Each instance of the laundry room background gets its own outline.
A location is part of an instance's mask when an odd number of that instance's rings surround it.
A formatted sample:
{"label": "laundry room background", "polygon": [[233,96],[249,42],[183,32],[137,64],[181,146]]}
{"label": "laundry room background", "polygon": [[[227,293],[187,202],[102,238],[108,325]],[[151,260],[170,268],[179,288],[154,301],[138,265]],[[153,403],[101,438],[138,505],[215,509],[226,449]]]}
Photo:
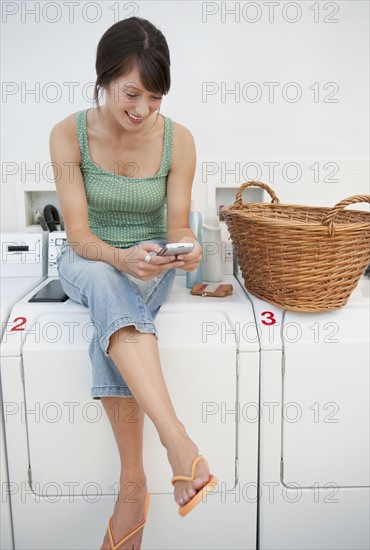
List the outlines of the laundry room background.
{"label": "laundry room background", "polygon": [[199,1],[109,2],[2,2],[3,51],[2,66],[2,116],[3,124],[2,157],[1,230],[12,230],[35,227],[34,206],[37,202],[52,203],[58,206],[49,155],[49,134],[53,125],[73,112],[92,106],[96,46],[104,31],[116,21],[134,15],[148,19],[162,30],[170,46],[172,66],[172,87],[160,111],[192,130],[197,146],[197,167],[193,190],[203,209],[233,202],[236,190],[244,180],[259,179],[273,187],[282,202],[308,204],[331,205],[348,196],[368,192],[369,104],[368,1],[338,1],[334,2],[203,2]]}

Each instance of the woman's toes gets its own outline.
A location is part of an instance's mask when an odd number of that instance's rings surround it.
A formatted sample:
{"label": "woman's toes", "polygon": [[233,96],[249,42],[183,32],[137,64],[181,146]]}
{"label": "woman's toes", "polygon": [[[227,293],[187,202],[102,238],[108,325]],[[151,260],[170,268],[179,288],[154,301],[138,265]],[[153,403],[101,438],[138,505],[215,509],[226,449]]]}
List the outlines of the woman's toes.
{"label": "woman's toes", "polygon": [[189,488],[188,490],[183,493],[178,497],[177,501],[179,505],[183,505],[190,501],[195,495],[198,492],[193,488]]}
{"label": "woman's toes", "polygon": [[188,490],[188,494],[189,498],[193,498],[195,495],[197,491],[193,488],[191,488]]}
{"label": "woman's toes", "polygon": [[187,491],[185,490],[184,492],[180,493],[176,499],[176,501],[179,505],[183,505],[187,503],[196,493],[196,491],[192,489],[191,489]]}
{"label": "woman's toes", "polygon": [[178,505],[182,506],[189,502],[207,483],[210,477],[206,464],[202,464],[202,465],[198,471],[198,476],[191,482],[187,482],[187,487],[179,487],[178,492],[175,491],[175,499]]}
{"label": "woman's toes", "polygon": [[206,484],[209,478],[207,475],[207,478],[202,478],[198,477],[194,479],[193,484],[194,488],[198,491]]}

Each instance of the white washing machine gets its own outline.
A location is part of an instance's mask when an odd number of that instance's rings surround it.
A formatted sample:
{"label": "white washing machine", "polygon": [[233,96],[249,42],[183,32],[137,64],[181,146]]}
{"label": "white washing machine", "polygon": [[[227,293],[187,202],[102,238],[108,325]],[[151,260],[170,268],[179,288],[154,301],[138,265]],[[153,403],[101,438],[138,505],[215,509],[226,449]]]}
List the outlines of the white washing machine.
{"label": "white washing machine", "polygon": [[11,309],[16,302],[41,282],[47,277],[48,233],[44,232],[32,233],[1,232],[0,237],[1,248],[0,251],[0,280],[1,328],[1,337]]}
{"label": "white washing machine", "polygon": [[[39,284],[46,276],[47,244],[46,233],[17,233],[3,232],[0,236],[1,247],[0,252],[0,264],[1,268],[0,287],[1,322],[1,338],[5,324],[8,320],[10,312],[14,304],[28,292]],[[2,492],[1,499],[0,546],[2,550],[13,550],[13,539],[10,502],[7,492],[8,486],[8,473],[3,416],[3,404],[1,392],[1,376],[0,378],[0,415],[1,419],[0,436],[0,484]]]}
{"label": "white washing machine", "polygon": [[[261,360],[260,395],[261,410],[259,446],[259,467],[258,546],[261,550],[312,549],[366,549],[370,548],[369,525],[370,521],[369,446],[370,296],[370,279],[363,276],[346,306],[336,311],[319,313],[297,313],[280,309],[249,294],[260,330]],[[242,281],[239,270],[237,278]]]}
{"label": "white washing machine", "polygon": [[[5,411],[7,444],[15,550],[77,549],[96,548],[101,544],[114,504],[119,476],[119,457],[111,428],[99,400],[90,397],[91,369],[87,346],[94,331],[87,309],[71,300],[60,303],[30,303],[29,298],[49,281],[50,277],[14,305],[4,336],[1,367],[4,398],[10,405]],[[143,540],[143,549],[256,549],[257,513],[259,346],[251,303],[234,276],[226,275],[224,280],[233,284],[235,293],[225,298],[193,297],[185,286],[185,276],[176,275],[173,291],[156,318],[163,372],[178,415],[208,461],[219,482],[215,492],[186,518],[179,517],[170,481],[172,474],[164,449],[150,420],[146,417],[144,439],[144,460],[152,500]],[[14,332],[14,321],[23,318],[21,329]]]}

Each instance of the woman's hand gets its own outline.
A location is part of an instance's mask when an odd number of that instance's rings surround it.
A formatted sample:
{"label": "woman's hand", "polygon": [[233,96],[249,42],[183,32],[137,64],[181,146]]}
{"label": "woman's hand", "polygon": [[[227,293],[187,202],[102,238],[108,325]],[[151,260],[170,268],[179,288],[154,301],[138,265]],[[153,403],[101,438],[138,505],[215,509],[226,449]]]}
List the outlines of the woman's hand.
{"label": "woman's hand", "polygon": [[202,247],[198,241],[189,237],[183,237],[177,242],[190,242],[194,244],[193,250],[189,253],[185,254],[181,254],[177,256],[177,260],[183,260],[184,265],[179,267],[181,269],[188,272],[194,271],[200,264],[202,260]]}
{"label": "woman's hand", "polygon": [[[128,273],[136,278],[143,280],[148,280],[155,277],[163,271],[170,269],[176,269],[183,268],[184,261],[178,261],[174,255],[168,256],[158,256],[152,253],[155,252],[159,252],[162,247],[156,243],[145,243],[124,249],[117,249],[119,258],[115,267],[119,270]],[[151,262],[146,262],[145,258],[149,253],[151,257]]]}

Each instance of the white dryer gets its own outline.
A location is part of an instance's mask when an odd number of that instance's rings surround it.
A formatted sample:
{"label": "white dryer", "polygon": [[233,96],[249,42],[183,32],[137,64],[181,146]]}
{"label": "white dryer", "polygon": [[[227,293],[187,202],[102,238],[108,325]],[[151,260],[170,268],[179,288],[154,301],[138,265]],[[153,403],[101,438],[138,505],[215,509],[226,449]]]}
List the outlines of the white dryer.
{"label": "white dryer", "polygon": [[[7,448],[10,480],[14,488],[11,497],[15,550],[77,549],[96,548],[102,541],[114,504],[119,476],[119,458],[111,428],[99,400],[90,398],[91,369],[87,346],[94,330],[87,309],[71,300],[60,303],[29,303],[30,298],[46,281],[15,304],[5,331],[1,365],[4,397],[16,406],[6,414]],[[163,371],[178,414],[219,480],[215,493],[184,519],[178,515],[171,482],[172,472],[154,426],[146,418],[144,440],[144,461],[152,500],[143,540],[143,549],[255,549],[257,532],[257,475],[259,346],[251,304],[237,280],[230,274],[224,279],[234,285],[234,294],[225,298],[193,297],[185,286],[185,276],[176,275],[174,287],[169,298],[160,310],[156,320]],[[16,317],[25,319],[21,330],[13,331]]]}
{"label": "white dryer", "polygon": [[[13,305],[46,277],[47,242],[46,233],[23,233],[3,232],[0,236],[0,263],[1,269],[0,286],[1,324],[1,337]],[[2,490],[1,501],[0,546],[2,550],[13,550],[13,539],[9,493],[8,474],[3,416],[3,404],[1,388],[1,376],[0,378],[0,416],[1,420],[0,435],[0,485]]]}
{"label": "white dryer", "polygon": [[[345,307],[331,312],[315,313],[296,313],[275,307],[247,293],[252,303],[260,333],[261,356],[260,400],[261,408],[259,458],[258,548],[262,550],[284,549],[331,549],[335,550],[366,549],[370,547],[369,528],[370,519],[369,444],[370,298],[370,279],[363,275]],[[237,278],[242,281],[239,271]]]}

